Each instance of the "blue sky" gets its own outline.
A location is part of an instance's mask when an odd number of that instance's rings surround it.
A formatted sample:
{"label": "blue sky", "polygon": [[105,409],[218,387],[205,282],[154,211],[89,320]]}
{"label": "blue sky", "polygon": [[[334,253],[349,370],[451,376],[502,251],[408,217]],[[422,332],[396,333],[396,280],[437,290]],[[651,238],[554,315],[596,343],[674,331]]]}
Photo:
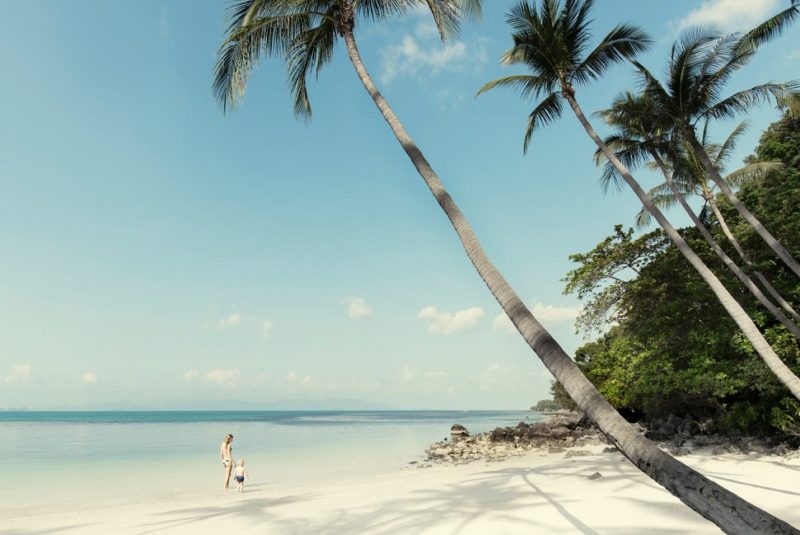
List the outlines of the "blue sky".
{"label": "blue sky", "polygon": [[[340,44],[333,62],[310,87],[315,116],[310,126],[294,120],[281,64],[269,61],[256,70],[241,108],[226,116],[217,108],[210,91],[215,52],[223,34],[226,3],[152,0],[129,2],[0,2],[0,53],[4,59],[0,138],[0,248],[0,407],[141,406],[210,408],[238,399],[253,406],[278,406],[280,399],[311,407],[343,405],[340,399],[357,399],[398,408],[524,408],[547,395],[551,377],[518,335],[506,331],[499,308],[471,266],[447,222],[360,85]],[[591,143],[570,114],[537,135],[527,157],[521,153],[523,126],[532,104],[502,89],[474,100],[474,92],[486,81],[513,72],[496,61],[510,43],[504,16],[513,1],[488,0],[483,22],[466,26],[460,38],[443,49],[425,17],[415,13],[388,24],[358,26],[357,36],[368,68],[471,222],[493,261],[568,352],[582,344],[571,325],[580,303],[562,292],[569,254],[589,249],[618,223],[630,224],[638,208],[631,192],[602,196]],[[651,2],[597,1],[594,29],[598,36],[623,19],[643,26],[657,43],[642,59],[653,70],[661,73],[669,46],[681,28],[701,22],[732,30],[755,23],[784,6],[780,0],[730,0]],[[731,90],[767,80],[800,79],[800,25],[770,45],[731,84]],[[586,111],[596,111],[634,83],[630,67],[623,65],[577,95]],[[777,112],[767,105],[754,112],[736,161],[747,155]],[[720,123],[713,131],[724,135],[733,125]],[[653,185],[656,177],[638,173],[641,182]]]}

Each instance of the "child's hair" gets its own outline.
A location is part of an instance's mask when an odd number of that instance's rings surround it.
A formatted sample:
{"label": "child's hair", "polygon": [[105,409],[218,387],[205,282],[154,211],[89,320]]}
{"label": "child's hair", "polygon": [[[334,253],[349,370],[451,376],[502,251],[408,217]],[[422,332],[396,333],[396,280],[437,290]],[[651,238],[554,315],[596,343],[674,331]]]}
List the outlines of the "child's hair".
{"label": "child's hair", "polygon": [[238,464],[238,466],[244,466],[245,462],[244,459],[239,459]]}
{"label": "child's hair", "polygon": [[225,441],[226,443],[230,443],[233,438],[234,438],[232,434],[227,434],[225,437]]}

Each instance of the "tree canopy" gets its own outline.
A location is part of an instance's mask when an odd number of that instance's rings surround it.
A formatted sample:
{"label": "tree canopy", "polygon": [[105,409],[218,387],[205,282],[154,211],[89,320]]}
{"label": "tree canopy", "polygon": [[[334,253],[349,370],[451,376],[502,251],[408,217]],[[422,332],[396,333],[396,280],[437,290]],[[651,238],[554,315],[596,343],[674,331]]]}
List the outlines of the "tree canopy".
{"label": "tree canopy", "polygon": [[[576,293],[584,302],[584,310],[576,326],[587,333],[608,329],[601,337],[577,349],[575,360],[603,395],[625,414],[635,419],[654,419],[673,414],[715,418],[723,432],[762,434],[800,433],[800,405],[769,371],[693,269],[659,230],[636,237],[619,224],[610,235],[589,252],[569,257],[579,265],[566,276],[566,293]],[[747,163],[779,161],[784,167],[760,179],[744,183],[738,193],[754,212],[781,237],[792,254],[800,250],[800,121],[788,112],[767,130]],[[800,370],[800,346],[791,334],[764,311],[725,268],[693,227],[680,230],[682,235],[722,280],[755,321],[784,362],[796,372]],[[796,307],[800,302],[800,284],[737,214],[723,196],[716,201],[731,221],[736,221],[733,230],[757,264]],[[719,226],[711,226],[712,232],[723,242]]]}

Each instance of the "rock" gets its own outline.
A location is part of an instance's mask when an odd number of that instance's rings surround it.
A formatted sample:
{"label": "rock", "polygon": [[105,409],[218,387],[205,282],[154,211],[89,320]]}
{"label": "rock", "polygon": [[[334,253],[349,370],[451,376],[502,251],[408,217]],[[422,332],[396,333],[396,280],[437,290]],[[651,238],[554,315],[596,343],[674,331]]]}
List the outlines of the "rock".
{"label": "rock", "polygon": [[781,443],[773,448],[773,455],[785,456],[794,451],[790,446],[785,443]]}
{"label": "rock", "polygon": [[566,453],[565,458],[570,458],[574,457],[591,455],[591,452],[586,450],[571,450]]}
{"label": "rock", "polygon": [[562,439],[566,437],[570,434],[570,429],[566,427],[561,426],[550,429],[550,436],[557,439]]}
{"label": "rock", "polygon": [[618,447],[612,446],[611,447],[607,447],[602,450],[602,453],[618,453],[619,451]]}
{"label": "rock", "polygon": [[604,476],[598,472],[595,472],[587,477],[590,480],[595,480],[600,478]]}
{"label": "rock", "polygon": [[728,446],[724,445],[717,445],[719,446],[714,446],[711,451],[711,454],[716,456],[725,454],[730,453],[730,450]]}
{"label": "rock", "polygon": [[562,453],[567,450],[563,449],[565,448],[555,447],[549,447],[548,450],[548,454],[553,454]]}
{"label": "rock", "polygon": [[466,427],[460,424],[453,424],[450,431],[453,441],[459,441],[465,439],[463,438],[469,437],[469,433]]}
{"label": "rock", "polygon": [[686,447],[681,446],[679,447],[674,447],[674,446],[669,448],[670,453],[674,456],[684,456],[689,454],[692,452]]}
{"label": "rock", "polygon": [[506,428],[502,428],[498,427],[491,432],[490,439],[492,442],[496,442],[503,441],[508,439],[509,434]]}

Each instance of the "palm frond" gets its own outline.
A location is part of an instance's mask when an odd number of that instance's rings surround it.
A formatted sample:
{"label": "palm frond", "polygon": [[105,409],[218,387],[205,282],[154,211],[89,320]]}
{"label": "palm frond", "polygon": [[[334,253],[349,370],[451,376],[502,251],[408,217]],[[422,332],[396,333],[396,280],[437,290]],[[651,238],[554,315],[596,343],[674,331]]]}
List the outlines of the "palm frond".
{"label": "palm frond", "polygon": [[573,76],[576,81],[583,83],[599,78],[609,68],[616,63],[631,59],[640,53],[649,49],[652,43],[652,39],[638,27],[627,24],[620,24],[611,30],[594,50],[576,68]]}
{"label": "palm frond", "polygon": [[562,95],[558,92],[552,92],[537,105],[529,115],[523,145],[523,151],[527,152],[533,132],[538,128],[544,126],[560,117],[562,110]]}
{"label": "palm frond", "polygon": [[336,26],[333,19],[325,18],[315,27],[306,31],[293,40],[289,49],[286,54],[286,65],[291,93],[294,97],[294,115],[310,121],[312,112],[307,90],[307,78],[310,72],[314,70],[317,76],[321,68],[331,60],[337,35]]}
{"label": "palm frond", "polygon": [[460,15],[459,7],[454,1],[431,0],[424,0],[431,14],[442,41],[445,41],[452,36],[458,33],[459,29]]}
{"label": "palm frond", "polygon": [[758,163],[750,164],[730,173],[724,177],[725,182],[733,188],[737,189],[746,184],[757,182],[762,180],[770,174],[785,167],[781,162],[760,162]]}
{"label": "palm frond", "polygon": [[723,164],[732,154],[736,147],[736,143],[741,136],[747,129],[749,126],[749,121],[741,121],[734,129],[720,146],[716,152],[716,156],[712,161],[716,168],[721,168]]}
{"label": "palm frond", "polygon": [[754,51],[763,44],[777,37],[792,23],[800,17],[800,3],[796,0],[792,0],[790,6],[757,26],[744,34],[736,45],[736,52],[742,54]]}
{"label": "palm frond", "polygon": [[672,108],[677,112],[684,114],[693,114],[693,109],[697,99],[693,98],[696,88],[698,74],[705,62],[705,54],[713,50],[713,44],[720,37],[716,33],[707,31],[701,28],[697,28],[684,33],[678,41],[673,45],[670,56],[666,88],[672,97]]}
{"label": "palm frond", "polygon": [[[660,193],[655,192],[658,189],[664,187],[668,189],[668,185],[664,184],[650,190],[648,193],[654,205],[663,211],[672,207],[679,202],[670,189],[667,193],[662,192]],[[643,207],[637,214],[635,220],[635,224],[638,229],[641,229],[649,226],[652,221],[652,216],[648,210]]]}
{"label": "palm frond", "polygon": [[738,92],[707,108],[701,116],[718,119],[735,117],[738,114],[746,111],[757,104],[768,101],[772,98],[777,99],[783,98],[800,89],[800,84],[796,80],[783,83],[768,82]]}
{"label": "palm frond", "polygon": [[298,13],[258,16],[258,9],[264,4],[263,0],[248,0],[235,5],[234,18],[238,26],[232,23],[229,32],[229,37],[224,41],[219,50],[213,85],[213,92],[224,112],[234,108],[244,93],[249,75],[252,69],[258,62],[262,54],[271,57],[280,57],[286,54],[292,41],[309,28],[312,19],[305,13]]}
{"label": "palm frond", "polygon": [[[352,3],[353,7],[357,14],[365,19],[373,21],[381,21],[399,15],[420,2],[412,0],[359,0]],[[445,0],[439,2],[439,4],[450,3]],[[330,4],[335,4],[339,2],[327,2]],[[307,0],[300,0],[301,2]]]}
{"label": "palm frond", "polygon": [[613,191],[615,193],[619,193],[625,187],[625,179],[611,162],[607,161],[603,165],[599,181],[603,194],[607,195],[609,191]]}
{"label": "palm frond", "polygon": [[459,0],[460,13],[463,20],[469,20],[476,21],[482,19],[482,8],[483,0]]}
{"label": "palm frond", "polygon": [[517,90],[522,98],[531,96],[537,98],[540,94],[553,92],[554,88],[552,82],[533,75],[513,75],[494,80],[482,86],[476,94],[476,97],[498,87],[508,87]]}

